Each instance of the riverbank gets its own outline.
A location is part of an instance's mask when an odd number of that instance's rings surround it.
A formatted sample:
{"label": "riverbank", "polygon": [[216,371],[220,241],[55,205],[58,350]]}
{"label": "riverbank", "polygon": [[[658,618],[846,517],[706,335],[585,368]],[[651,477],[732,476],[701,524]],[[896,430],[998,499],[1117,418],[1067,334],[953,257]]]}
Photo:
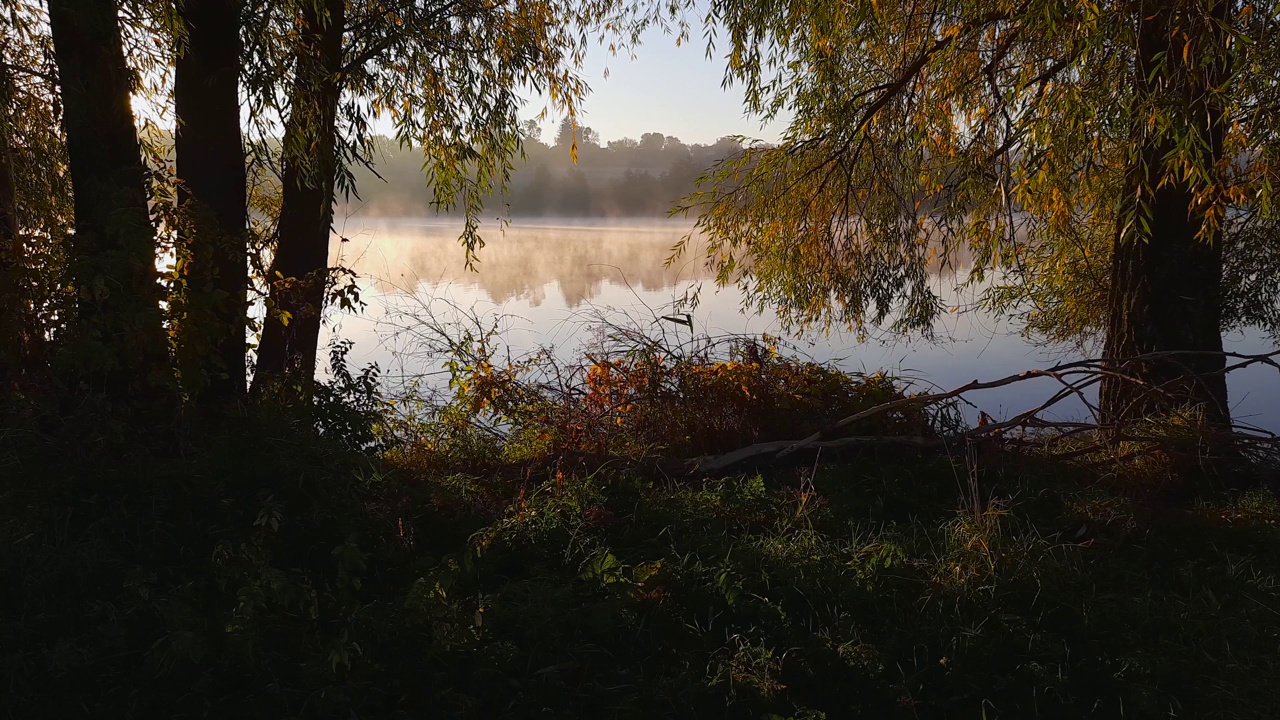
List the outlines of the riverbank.
{"label": "riverbank", "polygon": [[[973,448],[960,454],[885,446],[705,475],[673,473],[653,458],[705,455],[749,441],[794,437],[842,415],[901,397],[891,377],[851,375],[777,356],[758,344],[680,360],[637,354],[595,358],[556,376],[535,357],[516,367],[484,355],[483,344],[460,345],[449,401],[387,410],[367,376],[340,374],[311,408],[259,414],[233,430],[136,429],[97,423],[91,435],[35,415],[3,436],[1,669],[5,717],[669,717],[674,718],[1269,717],[1280,698],[1275,679],[1280,662],[1280,504],[1269,488],[1230,493],[1155,456],[1103,463]],[[935,435],[956,429],[948,413],[903,412],[854,428],[857,433]]]}

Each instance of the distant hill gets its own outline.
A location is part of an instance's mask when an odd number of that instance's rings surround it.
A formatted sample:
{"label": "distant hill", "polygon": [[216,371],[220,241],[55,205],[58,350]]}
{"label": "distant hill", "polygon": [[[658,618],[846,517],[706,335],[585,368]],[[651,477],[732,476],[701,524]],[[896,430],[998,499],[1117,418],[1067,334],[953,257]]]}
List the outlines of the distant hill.
{"label": "distant hill", "polygon": [[[566,122],[562,122],[551,144],[545,144],[535,123],[526,124],[525,160],[517,163],[506,198],[492,200],[505,203],[513,217],[665,217],[677,200],[691,193],[700,174],[717,162],[741,151],[741,146],[730,138],[722,138],[712,145],[687,144],[658,132],[645,134],[639,139],[624,138],[601,145],[598,134],[588,126],[576,129],[577,163],[573,162],[570,146],[576,134]],[[355,171],[357,195],[345,203],[347,212],[359,205],[361,214],[397,216],[434,214],[419,149],[401,149],[392,140],[380,141],[373,171],[362,168]],[[501,213],[501,207],[495,204],[492,209]]]}

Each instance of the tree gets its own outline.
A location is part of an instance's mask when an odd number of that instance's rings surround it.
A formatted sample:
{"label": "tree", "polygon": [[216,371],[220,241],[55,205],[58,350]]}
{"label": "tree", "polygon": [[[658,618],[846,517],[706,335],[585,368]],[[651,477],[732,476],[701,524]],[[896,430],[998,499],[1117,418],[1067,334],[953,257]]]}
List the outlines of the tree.
{"label": "tree", "polygon": [[[887,325],[904,332],[927,331],[944,306],[927,267],[970,259],[969,287],[1023,301],[1044,289],[1039,283],[1065,265],[1090,264],[1089,249],[1108,246],[1106,346],[1116,371],[1101,392],[1106,415],[1117,420],[1193,402],[1210,422],[1227,416],[1220,348],[1224,239],[1270,221],[1277,143],[1275,107],[1280,56],[1270,41],[1277,29],[1275,4],[1196,0],[1086,3],[934,1],[922,5],[865,1],[839,4],[790,0],[784,3],[715,3],[709,18],[730,36],[727,79],[744,84],[747,110],[769,120],[788,108],[794,116],[778,147],[757,145],[717,168],[709,184],[690,200],[723,282],[742,276],[752,302],[780,307],[785,320],[796,324]],[[1139,354],[1196,352],[1133,364],[1124,359]]]}
{"label": "tree", "polygon": [[4,344],[0,352],[0,386],[10,383],[20,371],[27,342],[21,290],[22,242],[19,232],[16,186],[16,151],[10,136],[16,123],[11,111],[14,104],[16,92],[4,51],[0,48],[0,343]]}
{"label": "tree", "polygon": [[300,13],[299,47],[296,54],[296,70],[283,146],[284,170],[274,258],[268,274],[270,290],[254,378],[255,392],[262,392],[269,385],[281,383],[310,383],[314,372],[328,272],[328,244],[337,171],[337,117],[342,88],[343,39],[347,24],[344,0],[323,0],[323,4],[305,2]]}
{"label": "tree", "polygon": [[720,157],[726,157],[741,150],[742,144],[739,137],[733,136],[722,136],[717,139],[715,143],[711,146],[714,152],[718,153]]}
{"label": "tree", "polygon": [[671,186],[665,186],[645,170],[627,169],[622,178],[615,181],[610,188],[614,197],[617,210],[624,216],[639,217],[663,214],[670,206],[672,199],[671,194],[663,195],[663,189],[671,191]]}
{"label": "tree", "polygon": [[143,163],[131,103],[133,75],[125,60],[115,0],[49,0],[48,21],[60,81],[63,123],[74,203],[75,230],[69,270],[76,301],[72,323],[74,362],[78,380],[115,403],[130,404],[142,396],[153,395],[168,379],[169,365],[157,274],[155,233],[148,207],[147,170]]}
{"label": "tree", "polygon": [[510,203],[510,209],[513,215],[524,216],[540,216],[546,214],[548,207],[548,198],[553,196],[556,186],[552,175],[545,164],[540,163],[533,168],[531,177],[527,181],[512,188]]}
{"label": "tree", "polygon": [[66,171],[66,154],[59,127],[56,72],[43,12],[24,5],[0,3],[9,22],[0,25],[0,383],[21,387],[43,379],[48,369],[48,340],[59,334],[70,314],[64,284],[68,233],[72,221],[71,194]]}
{"label": "tree", "polygon": [[[1119,373],[1105,377],[1100,389],[1104,420],[1123,421],[1162,409],[1163,399],[1149,392],[1146,385],[1174,391],[1178,399],[1192,398],[1210,421],[1222,425],[1230,421],[1221,334],[1222,316],[1223,246],[1220,221],[1210,215],[1236,203],[1213,196],[1226,190],[1230,180],[1223,171],[1228,98],[1218,93],[1231,74],[1231,50],[1227,40],[1227,24],[1232,20],[1229,0],[1214,0],[1183,6],[1147,4],[1137,13],[1137,47],[1132,69],[1133,104],[1157,108],[1172,126],[1163,132],[1140,128],[1142,113],[1130,120],[1134,138],[1120,186],[1122,207],[1113,250],[1105,357],[1114,359]],[[1125,359],[1163,351],[1190,351],[1200,353],[1134,363]],[[1140,382],[1131,382],[1123,376],[1136,376]]]}
{"label": "tree", "polygon": [[174,71],[175,153],[180,223],[179,251],[184,289],[177,298],[183,315],[177,322],[180,367],[184,384],[197,405],[234,403],[244,394],[249,277],[247,232],[246,161],[240,126],[241,0],[178,0],[176,11],[181,30]]}
{"label": "tree", "polygon": [[565,117],[558,127],[555,143],[555,147],[562,148],[575,148],[580,145],[586,146],[588,145],[598,147],[600,143],[599,133],[590,127],[577,125],[573,118]]}
{"label": "tree", "polygon": [[593,203],[593,195],[591,186],[581,168],[571,167],[566,171],[556,184],[559,193],[554,199],[553,207],[557,215],[568,217],[578,217],[590,215]]}
{"label": "tree", "polygon": [[541,144],[541,140],[543,133],[542,127],[536,119],[529,119],[521,123],[521,130],[526,142],[532,144]]}
{"label": "tree", "polygon": [[577,134],[575,124],[571,118],[566,117],[562,119],[558,126],[554,144],[554,147],[561,148],[568,148],[575,143]]}
{"label": "tree", "polygon": [[667,163],[664,151],[667,137],[660,133],[643,133],[639,142],[637,150],[634,156],[637,160],[637,164],[647,169],[656,170],[664,167]]}
{"label": "tree", "polygon": [[259,349],[254,385],[303,386],[311,381],[329,273],[327,254],[334,193],[352,191],[350,166],[369,162],[371,118],[380,115],[392,121],[400,145],[421,148],[427,183],[439,211],[460,209],[466,220],[460,239],[471,263],[483,242],[479,234],[479,213],[486,199],[504,192],[523,141],[519,116],[520,93],[529,88],[547,93],[572,118],[587,88],[576,73],[587,40],[583,27],[628,28],[633,41],[648,16],[611,0],[581,3],[564,0],[531,4],[505,0],[491,3],[419,2],[404,1],[373,5],[325,0],[323,9],[303,0],[299,33],[283,32],[284,37],[299,37],[295,68],[284,147],[285,170],[267,316]]}

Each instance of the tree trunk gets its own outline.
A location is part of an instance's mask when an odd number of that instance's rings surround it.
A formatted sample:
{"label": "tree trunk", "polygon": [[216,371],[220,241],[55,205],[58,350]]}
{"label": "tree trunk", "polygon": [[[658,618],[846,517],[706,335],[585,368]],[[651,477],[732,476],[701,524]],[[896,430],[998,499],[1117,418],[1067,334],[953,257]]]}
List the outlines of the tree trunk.
{"label": "tree trunk", "polygon": [[21,284],[23,265],[23,247],[19,231],[13,149],[11,138],[14,120],[11,113],[14,102],[14,87],[0,47],[0,389],[5,388],[17,380],[22,368],[27,344],[24,317],[25,299]]}
{"label": "tree trunk", "polygon": [[183,381],[198,407],[208,408],[237,402],[244,395],[246,374],[248,289],[248,254],[245,159],[240,126],[239,75],[241,59],[240,22],[241,0],[179,0],[178,14],[188,37],[176,60],[174,93],[177,124],[175,147],[180,223],[179,249],[186,288],[181,303],[182,317],[177,320],[180,364]]}
{"label": "tree trunk", "polygon": [[49,24],[61,85],[63,121],[74,200],[75,233],[72,239],[69,271],[76,297],[75,317],[69,319],[73,335],[71,358],[81,388],[125,405],[154,392],[168,381],[167,341],[164,332],[157,279],[155,234],[148,210],[147,172],[143,164],[130,100],[132,73],[125,62],[115,0],[49,0]]}
{"label": "tree trunk", "polygon": [[289,120],[285,131],[282,203],[277,226],[277,244],[269,278],[271,284],[268,307],[259,347],[254,382],[255,395],[273,386],[305,388],[313,379],[328,271],[328,253],[336,173],[336,115],[341,92],[340,73],[345,16],[343,0],[325,0],[323,16],[309,3],[302,13],[303,32]]}
{"label": "tree trunk", "polygon": [[[1193,185],[1181,175],[1171,178],[1164,159],[1176,150],[1172,139],[1144,137],[1139,155],[1129,169],[1125,203],[1146,205],[1146,212],[1120,213],[1113,255],[1110,310],[1105,353],[1117,375],[1105,377],[1099,392],[1104,421],[1119,423],[1192,406],[1201,412],[1204,423],[1221,426],[1230,422],[1221,335],[1223,255],[1217,231],[1207,227],[1203,206],[1195,203]],[[1175,26],[1181,21],[1167,4],[1155,4],[1140,11],[1136,81],[1139,94],[1180,103],[1187,114],[1187,129],[1203,139],[1208,149],[1202,164],[1217,163],[1223,154],[1223,111],[1206,91],[1226,75],[1225,61],[1184,52],[1181,40],[1174,41]],[[1217,28],[1196,28],[1187,34],[1202,39],[1208,34],[1217,39]],[[1182,353],[1143,361],[1127,360],[1138,355],[1163,352]],[[1219,2],[1211,8],[1215,17],[1226,11],[1227,3]],[[1166,60],[1174,70],[1153,73],[1153,69]]]}

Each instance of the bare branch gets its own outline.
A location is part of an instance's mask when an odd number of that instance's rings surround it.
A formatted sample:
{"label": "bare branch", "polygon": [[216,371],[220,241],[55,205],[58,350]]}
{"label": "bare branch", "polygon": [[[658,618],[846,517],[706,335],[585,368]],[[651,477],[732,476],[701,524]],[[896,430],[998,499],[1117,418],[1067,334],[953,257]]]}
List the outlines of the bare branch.
{"label": "bare branch", "polygon": [[[716,472],[753,458],[769,455],[782,459],[803,449],[848,447],[853,445],[892,444],[932,447],[956,445],[986,437],[993,437],[1010,428],[1056,428],[1064,430],[1059,438],[1091,431],[1112,431],[1111,441],[1137,441],[1154,442],[1168,439],[1118,433],[1115,426],[1081,422],[1058,423],[1044,420],[1039,414],[1069,397],[1078,397],[1092,413],[1095,407],[1084,398],[1083,391],[1109,375],[1120,375],[1114,368],[1121,364],[1107,359],[1086,359],[1061,364],[1045,369],[1033,369],[990,381],[976,380],[948,391],[904,397],[869,408],[844,418],[801,440],[759,443],[713,457],[695,458],[687,462],[690,471]],[[1004,421],[982,425],[953,435],[941,437],[864,437],[832,438],[835,432],[860,421],[897,411],[942,403],[975,392],[1003,387],[1034,378],[1052,378],[1063,386],[1047,400],[1033,408]],[[1150,353],[1125,360],[1124,363],[1162,358],[1213,355],[1239,360],[1219,371],[1224,373],[1258,364],[1280,369],[1280,349],[1274,352],[1253,355],[1230,352],[1195,351],[1171,351]],[[1280,447],[1280,438],[1252,427],[1233,426],[1225,431],[1204,430],[1199,434],[1206,439],[1238,441],[1256,447]],[[1072,458],[1093,451],[1087,449],[1070,451],[1068,455]],[[1148,392],[1157,393],[1169,392],[1164,387],[1148,386]]]}

